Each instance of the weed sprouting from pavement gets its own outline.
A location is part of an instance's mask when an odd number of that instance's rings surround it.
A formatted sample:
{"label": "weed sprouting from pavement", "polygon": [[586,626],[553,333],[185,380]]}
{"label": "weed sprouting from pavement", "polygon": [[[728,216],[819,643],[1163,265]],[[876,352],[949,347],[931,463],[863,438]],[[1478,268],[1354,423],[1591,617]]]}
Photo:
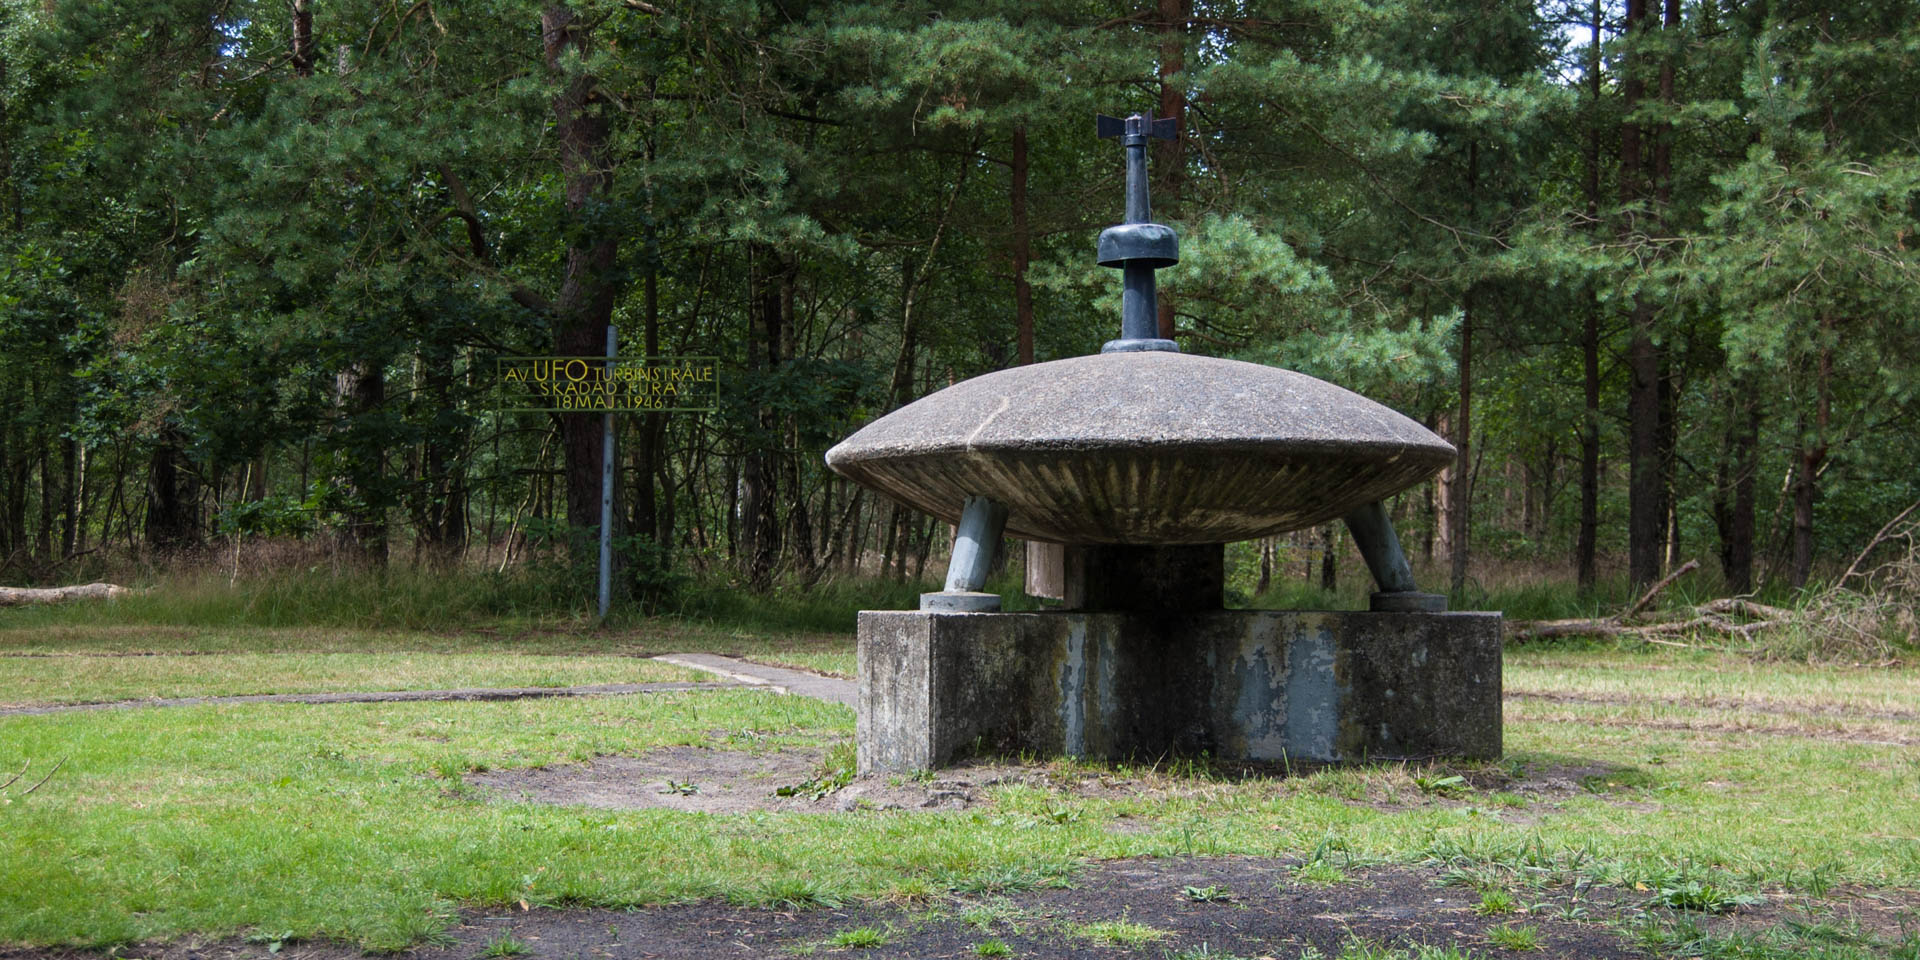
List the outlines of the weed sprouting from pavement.
{"label": "weed sprouting from pavement", "polygon": [[1124,916],[1119,920],[1099,921],[1071,926],[1068,932],[1078,938],[1115,946],[1136,947],[1172,936],[1168,931],[1128,920]]}
{"label": "weed sprouting from pavement", "polygon": [[1518,906],[1514,897],[1506,891],[1494,889],[1484,890],[1481,894],[1479,902],[1474,909],[1475,913],[1484,916],[1506,915],[1515,912]]}
{"label": "weed sprouting from pavement", "polygon": [[1350,878],[1344,871],[1323,860],[1315,860],[1297,867],[1292,872],[1293,879],[1298,883],[1320,886],[1327,886],[1346,882]]}
{"label": "weed sprouting from pavement", "polygon": [[490,937],[480,956],[489,960],[501,960],[505,958],[523,956],[532,952],[529,944],[515,935],[512,931],[503,931]]}
{"label": "weed sprouting from pavement", "polygon": [[1510,951],[1533,951],[1541,949],[1541,939],[1538,928],[1529,925],[1493,927],[1487,931],[1488,940],[1495,945]]}
{"label": "weed sprouting from pavement", "polygon": [[1182,899],[1192,902],[1229,902],[1234,899],[1232,893],[1227,887],[1218,885],[1198,886],[1189,885],[1182,888],[1181,893]]}
{"label": "weed sprouting from pavement", "polygon": [[885,932],[879,929],[864,926],[838,932],[829,939],[829,943],[833,946],[845,949],[865,949],[883,946],[888,942],[889,938]]}

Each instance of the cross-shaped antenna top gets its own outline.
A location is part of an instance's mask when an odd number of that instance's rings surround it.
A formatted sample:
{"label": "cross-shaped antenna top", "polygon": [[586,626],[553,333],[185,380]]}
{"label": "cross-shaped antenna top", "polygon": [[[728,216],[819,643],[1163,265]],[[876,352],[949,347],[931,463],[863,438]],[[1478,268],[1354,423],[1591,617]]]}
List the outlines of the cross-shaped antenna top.
{"label": "cross-shaped antenna top", "polygon": [[1165,118],[1150,120],[1141,114],[1135,114],[1123,119],[1098,114],[1096,120],[1098,137],[1104,139],[1123,138],[1123,146],[1143,144],[1147,138],[1173,140],[1177,137],[1176,118]]}
{"label": "cross-shaped antenna top", "polygon": [[1171,228],[1152,222],[1148,192],[1146,144],[1149,139],[1173,140],[1177,135],[1175,118],[1152,119],[1136,114],[1123,119],[1098,114],[1096,127],[1099,138],[1119,138],[1125,151],[1126,175],[1125,221],[1101,233],[1097,257],[1100,265],[1123,269],[1122,337],[1103,346],[1102,352],[1179,351],[1173,340],[1161,338],[1157,331],[1157,300],[1154,271],[1178,263],[1177,235]]}

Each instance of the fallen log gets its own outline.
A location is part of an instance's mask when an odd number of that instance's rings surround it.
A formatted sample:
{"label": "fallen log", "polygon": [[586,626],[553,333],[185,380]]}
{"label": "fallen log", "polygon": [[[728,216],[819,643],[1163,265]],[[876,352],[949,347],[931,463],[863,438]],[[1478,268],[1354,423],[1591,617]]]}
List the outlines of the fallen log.
{"label": "fallen log", "polygon": [[129,588],[103,582],[96,582],[91,584],[46,588],[0,587],[0,606],[10,606],[37,603],[55,603],[75,599],[112,599],[132,593]]}
{"label": "fallen log", "polygon": [[1711,629],[1722,632],[1739,632],[1739,627],[1717,617],[1702,615],[1688,620],[1635,624],[1623,624],[1611,618],[1540,621],[1515,621],[1506,635],[1511,640],[1527,640],[1566,636],[1629,636],[1645,640],[1656,635],[1689,633],[1701,629]]}
{"label": "fallen log", "polygon": [[1713,600],[1697,608],[1701,613],[1712,614],[1736,614],[1768,620],[1777,620],[1789,618],[1793,615],[1792,611],[1782,608],[1761,604],[1742,598],[1735,597]]}
{"label": "fallen log", "polygon": [[1699,567],[1698,559],[1690,559],[1656,583],[1632,605],[1623,612],[1612,619],[1618,622],[1633,618],[1651,604],[1655,598],[1677,579]]}
{"label": "fallen log", "polygon": [[[1690,608],[1690,617],[1680,619],[1669,613],[1669,619],[1634,622],[1662,591],[1681,576],[1699,567],[1697,561],[1690,560],[1651,587],[1635,602],[1620,612],[1607,617],[1540,621],[1515,621],[1508,624],[1507,639],[1517,641],[1569,636],[1616,636],[1633,637],[1648,643],[1676,646],[1687,645],[1654,638],[1665,635],[1698,633],[1704,631],[1750,639],[1755,633],[1783,625],[1794,617],[1793,611],[1761,604],[1739,597],[1718,599]],[[1749,617],[1749,622],[1737,622],[1733,617]]]}

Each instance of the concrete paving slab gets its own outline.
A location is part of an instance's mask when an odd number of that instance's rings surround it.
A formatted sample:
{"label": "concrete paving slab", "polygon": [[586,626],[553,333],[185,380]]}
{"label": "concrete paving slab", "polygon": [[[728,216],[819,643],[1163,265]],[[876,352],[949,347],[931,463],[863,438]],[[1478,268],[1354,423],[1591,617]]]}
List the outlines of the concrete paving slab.
{"label": "concrete paving slab", "polygon": [[653,659],[669,664],[710,672],[741,684],[764,685],[780,692],[812,697],[854,707],[858,698],[856,682],[791,669],[755,663],[731,657],[702,653],[659,655]]}

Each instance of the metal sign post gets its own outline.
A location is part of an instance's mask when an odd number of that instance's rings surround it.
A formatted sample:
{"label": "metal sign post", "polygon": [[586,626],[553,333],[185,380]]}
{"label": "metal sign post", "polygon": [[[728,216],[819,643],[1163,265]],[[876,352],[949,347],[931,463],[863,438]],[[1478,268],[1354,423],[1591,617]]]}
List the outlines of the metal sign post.
{"label": "metal sign post", "polygon": [[[611,565],[614,474],[614,427],[613,414],[610,410],[603,414],[603,439],[599,566],[598,575],[598,615],[602,621],[608,616],[611,597]],[[612,370],[617,354],[617,327],[610,323],[607,329],[606,349],[607,369]]]}

